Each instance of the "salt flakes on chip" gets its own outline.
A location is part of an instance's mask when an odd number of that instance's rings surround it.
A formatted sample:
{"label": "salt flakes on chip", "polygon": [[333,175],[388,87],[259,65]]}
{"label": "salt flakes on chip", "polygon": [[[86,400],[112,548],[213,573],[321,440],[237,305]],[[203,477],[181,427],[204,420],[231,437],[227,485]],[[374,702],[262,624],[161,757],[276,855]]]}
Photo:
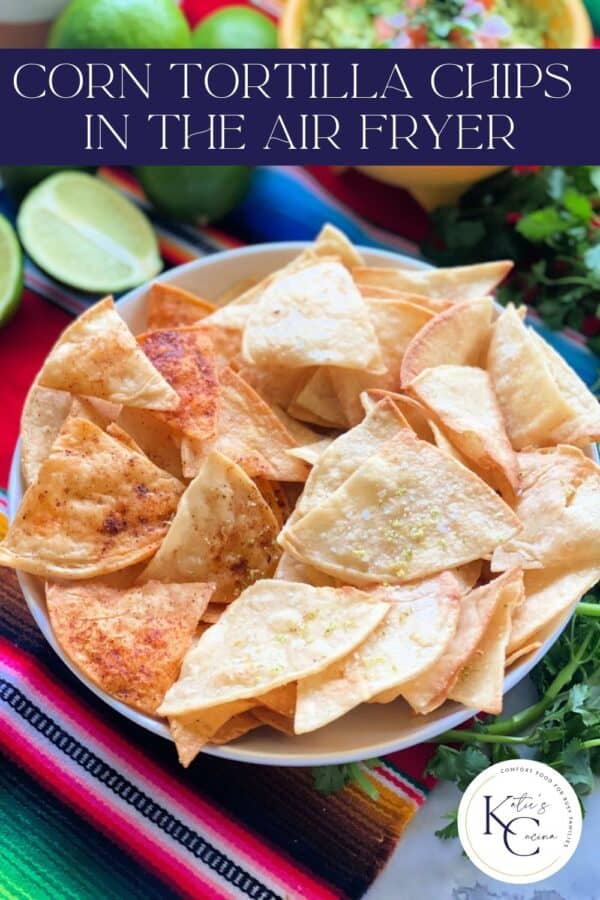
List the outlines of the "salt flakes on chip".
{"label": "salt flakes on chip", "polygon": [[395,688],[411,678],[416,678],[434,664],[444,652],[453,638],[459,614],[460,585],[449,571],[424,582],[376,590],[373,595],[392,602],[390,608],[382,621],[360,645],[348,655],[321,672],[300,680],[298,684],[294,729],[297,734],[315,730],[336,719],[362,702],[367,702],[377,693]]}
{"label": "salt flakes on chip", "polygon": [[173,410],[179,405],[179,398],[176,392],[156,369],[138,346],[128,327],[118,314],[111,298],[107,298],[93,306],[74,321],[62,334],[48,356],[38,377],[41,386],[104,399],[113,403],[158,410]]}
{"label": "salt flakes on chip", "polygon": [[398,434],[393,442],[371,457],[331,496],[283,531],[279,541],[285,549],[300,560],[351,584],[399,583],[416,579],[487,556],[520,529],[519,520],[491,488],[449,456],[417,438],[406,428]]}
{"label": "salt flakes on chip", "polygon": [[213,586],[204,584],[166,585],[154,581],[141,586],[120,590],[97,583],[63,584],[48,584],[46,592],[48,611],[54,635],[69,659],[93,682],[115,698],[148,714],[153,714],[178,674],[181,662],[191,643],[198,622],[210,599]]}
{"label": "salt flakes on chip", "polygon": [[170,688],[159,710],[162,715],[180,716],[234,701],[256,697],[270,690],[320,671],[351,651],[376,627],[389,609],[390,605],[354,588],[317,588],[302,584],[264,579],[249,587],[226,611],[217,624],[206,631],[184,659],[179,680]]}
{"label": "salt flakes on chip", "polygon": [[385,366],[373,326],[365,303],[348,272],[340,263],[333,261],[321,261],[302,271],[278,280],[265,290],[256,306],[251,310],[245,327],[242,348],[243,355],[248,362],[260,365],[277,364],[295,368],[325,365],[359,369],[377,373],[385,372]]}

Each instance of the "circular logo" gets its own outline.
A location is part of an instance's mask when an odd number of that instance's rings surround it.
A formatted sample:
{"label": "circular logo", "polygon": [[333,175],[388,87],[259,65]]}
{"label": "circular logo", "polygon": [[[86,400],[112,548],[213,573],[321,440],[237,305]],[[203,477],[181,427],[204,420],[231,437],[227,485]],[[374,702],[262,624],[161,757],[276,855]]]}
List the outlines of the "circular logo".
{"label": "circular logo", "polygon": [[571,857],[579,842],[582,826],[581,808],[574,790],[562,775],[546,764],[526,759],[517,759],[492,765],[477,776],[464,793],[458,809],[458,832],[463,847],[470,860],[485,874],[500,881],[516,884],[526,884],[543,880],[561,869]]}

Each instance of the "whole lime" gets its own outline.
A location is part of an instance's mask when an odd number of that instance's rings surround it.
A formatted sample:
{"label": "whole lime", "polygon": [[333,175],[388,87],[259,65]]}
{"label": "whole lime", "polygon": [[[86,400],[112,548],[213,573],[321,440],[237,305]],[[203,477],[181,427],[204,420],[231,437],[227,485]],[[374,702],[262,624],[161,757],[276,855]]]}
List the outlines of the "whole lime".
{"label": "whole lime", "polygon": [[[0,177],[5,187],[13,199],[17,201],[21,200],[30,189],[48,176],[59,171],[63,171],[65,167],[51,166],[45,166],[8,166],[0,167]],[[90,168],[86,171],[92,171]]]}
{"label": "whole lime", "polygon": [[243,198],[249,186],[252,170],[245,166],[230,165],[232,166],[143,166],[135,168],[135,172],[148,198],[159,211],[168,217],[177,220],[202,224],[222,217],[232,210]]}
{"label": "whole lime", "polygon": [[174,0],[72,0],[55,22],[51,30],[48,44],[50,48],[73,49],[80,48],[129,49],[188,48],[190,43],[190,32],[186,19]]}
{"label": "whole lime", "polygon": [[199,49],[273,49],[277,47],[277,30],[271,20],[256,10],[240,5],[226,7],[211,14],[201,21],[192,34],[192,46]]}

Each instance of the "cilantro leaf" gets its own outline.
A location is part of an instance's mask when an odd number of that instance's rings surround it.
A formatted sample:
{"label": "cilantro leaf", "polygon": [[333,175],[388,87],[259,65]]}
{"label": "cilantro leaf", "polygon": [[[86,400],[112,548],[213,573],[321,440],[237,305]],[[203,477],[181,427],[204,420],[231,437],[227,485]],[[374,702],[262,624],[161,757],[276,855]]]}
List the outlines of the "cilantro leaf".
{"label": "cilantro leaf", "polygon": [[453,839],[458,837],[458,829],[457,820],[458,810],[454,810],[442,817],[449,820],[448,824],[434,832],[436,836],[443,840]]}
{"label": "cilantro leaf", "polygon": [[476,776],[490,765],[490,759],[486,753],[474,746],[467,746],[459,750],[442,745],[437,748],[436,752],[427,766],[426,773],[430,774],[439,779],[456,783],[460,790],[464,790]]}

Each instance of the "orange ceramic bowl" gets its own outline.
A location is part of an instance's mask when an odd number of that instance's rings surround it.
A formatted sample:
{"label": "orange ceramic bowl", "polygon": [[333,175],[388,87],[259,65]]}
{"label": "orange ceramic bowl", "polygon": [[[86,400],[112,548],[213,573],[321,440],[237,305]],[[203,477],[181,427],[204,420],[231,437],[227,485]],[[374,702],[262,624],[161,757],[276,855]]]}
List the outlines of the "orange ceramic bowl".
{"label": "orange ceramic bowl", "polygon": [[[428,210],[440,205],[453,202],[473,184],[502,170],[501,166],[359,166],[360,170],[380,181],[405,188]],[[549,21],[549,33],[548,46],[560,47],[572,49],[589,47],[593,36],[593,32],[590,20],[582,0],[528,0],[532,4],[547,16]],[[303,21],[306,9],[310,0],[287,0],[282,11],[279,27],[279,45],[284,49],[302,48]]]}

